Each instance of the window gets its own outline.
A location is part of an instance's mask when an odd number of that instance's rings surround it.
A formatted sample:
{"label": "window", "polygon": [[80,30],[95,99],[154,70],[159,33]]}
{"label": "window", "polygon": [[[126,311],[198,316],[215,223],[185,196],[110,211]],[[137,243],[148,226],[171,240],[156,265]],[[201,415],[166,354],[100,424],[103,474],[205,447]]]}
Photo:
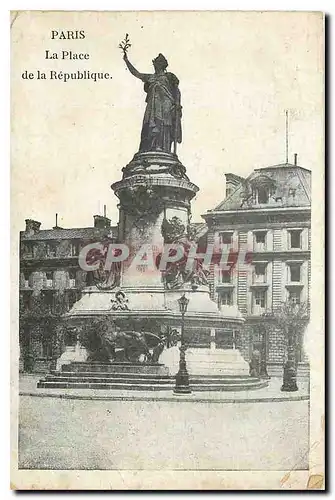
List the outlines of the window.
{"label": "window", "polygon": [[254,267],[254,283],[265,283],[266,281],[266,263],[256,263]]}
{"label": "window", "polygon": [[224,270],[226,271],[221,270],[220,273],[220,281],[221,283],[225,283],[227,284],[231,283],[231,270]]}
{"label": "window", "polygon": [[290,230],[289,233],[290,248],[293,249],[300,249],[301,247],[301,234],[302,230]]}
{"label": "window", "polygon": [[219,293],[219,307],[222,305],[230,306],[233,302],[232,290],[225,290]]}
{"label": "window", "polygon": [[73,241],[75,242],[71,242],[70,248],[70,252],[71,256],[78,256],[79,254],[79,242]]}
{"label": "window", "polygon": [[46,256],[52,258],[52,257],[56,257],[56,245],[53,241],[52,243],[48,243],[46,246]]}
{"label": "window", "polygon": [[76,287],[76,270],[71,270],[73,269],[69,270],[69,286],[72,288]]}
{"label": "window", "polygon": [[221,249],[227,251],[227,252],[232,248],[233,244],[233,232],[221,232],[223,233],[219,233],[219,239],[221,247]]}
{"label": "window", "polygon": [[23,256],[27,258],[36,256],[36,246],[31,243],[32,242],[28,242],[23,244],[22,249]]}
{"label": "window", "polygon": [[266,238],[267,232],[265,231],[255,231],[254,234],[254,250],[257,251],[264,251],[266,248]]}
{"label": "window", "polygon": [[301,278],[301,265],[299,264],[290,264],[289,267],[289,272],[290,282],[300,282]]}
{"label": "window", "polygon": [[29,273],[26,271],[25,271],[21,274],[23,275],[24,285],[25,288],[29,288]]}
{"label": "window", "polygon": [[262,291],[256,291],[255,294],[255,305],[257,305],[263,308],[265,307],[265,291],[261,290]]}
{"label": "window", "polygon": [[46,274],[46,286],[48,287],[52,287],[53,285],[53,272],[51,271],[47,271]]}
{"label": "window", "polygon": [[300,298],[301,292],[298,290],[292,290],[290,291],[289,292],[289,301],[290,301],[294,304],[300,304]]}
{"label": "window", "polygon": [[254,298],[253,303],[253,310],[254,314],[261,314],[264,312],[266,305],[266,291],[264,290],[255,290],[254,294],[253,295]]}
{"label": "window", "polygon": [[258,203],[261,204],[267,204],[269,201],[269,188],[267,187],[258,187],[257,193],[258,195]]}
{"label": "window", "polygon": [[220,234],[220,242],[223,244],[231,244],[232,242],[232,232],[223,232],[221,233]]}

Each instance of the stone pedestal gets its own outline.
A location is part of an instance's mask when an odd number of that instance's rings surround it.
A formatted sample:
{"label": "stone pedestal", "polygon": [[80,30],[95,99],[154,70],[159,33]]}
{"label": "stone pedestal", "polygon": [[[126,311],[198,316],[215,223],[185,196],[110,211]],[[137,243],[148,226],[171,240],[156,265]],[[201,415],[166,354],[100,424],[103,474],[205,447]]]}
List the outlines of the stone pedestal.
{"label": "stone pedestal", "polygon": [[59,371],[63,369],[63,366],[68,365],[73,362],[85,362],[87,358],[87,352],[85,348],[84,348],[78,343],[74,346],[66,346],[64,353],[57,359],[56,367],[56,371]]}
{"label": "stone pedestal", "polygon": [[[137,153],[133,159],[123,170],[123,179],[111,185],[119,201],[119,242],[127,245],[131,251],[129,257],[123,264],[118,288],[103,290],[93,286],[84,290],[81,298],[73,307],[67,317],[72,321],[84,322],[88,318],[106,315],[122,324],[134,318],[138,321],[152,319],[158,320],[158,324],[178,329],[181,325],[181,316],[178,301],[184,293],[189,301],[185,319],[185,328],[191,327],[195,330],[201,325],[215,334],[215,328],[227,327],[236,331],[244,321],[236,306],[226,306],[220,311],[217,306],[210,298],[208,285],[185,281],[183,285],[176,288],[168,287],[158,267],[152,265],[164,248],[164,236],[162,230],[163,221],[170,221],[175,217],[180,227],[187,233],[190,219],[190,203],[199,188],[188,180],[186,170],[176,155],[162,152]],[[191,375],[224,375],[229,374],[248,375],[250,369],[238,350],[219,350],[196,348],[188,348],[186,353],[187,367]],[[162,357],[173,375],[178,369],[179,351],[174,347],[162,353]],[[115,294],[121,290],[126,296],[126,307],[115,307],[116,299]],[[138,260],[138,250],[147,246],[147,253],[143,261]],[[150,267],[144,264],[149,261]]]}
{"label": "stone pedestal", "polygon": [[[242,356],[239,350],[235,349],[217,349],[215,350],[203,348],[187,348],[186,355],[187,369],[190,376],[202,375],[207,376],[223,376],[228,375],[245,376],[249,376],[249,366]],[[179,367],[179,347],[175,346],[163,352],[160,361],[167,366],[171,375],[175,375],[178,371]]]}
{"label": "stone pedestal", "polygon": [[189,371],[190,375],[216,375],[214,376],[223,375],[249,375],[249,366],[242,356],[238,349],[216,349],[216,350],[201,348],[189,348],[186,355],[188,371]]}

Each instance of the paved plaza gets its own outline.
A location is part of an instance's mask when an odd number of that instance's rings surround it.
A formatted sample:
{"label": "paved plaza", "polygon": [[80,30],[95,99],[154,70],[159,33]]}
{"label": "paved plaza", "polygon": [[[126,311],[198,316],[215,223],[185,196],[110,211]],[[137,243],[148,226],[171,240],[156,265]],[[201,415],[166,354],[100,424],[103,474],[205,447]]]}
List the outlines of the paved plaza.
{"label": "paved plaza", "polygon": [[[308,400],[251,401],[229,402],[215,400],[211,401],[149,400],[67,399],[60,397],[37,397],[30,395],[20,395],[19,437],[19,468],[64,469],[220,469],[228,470],[249,469],[287,470],[308,468]],[[256,395],[258,391],[251,391]]]}

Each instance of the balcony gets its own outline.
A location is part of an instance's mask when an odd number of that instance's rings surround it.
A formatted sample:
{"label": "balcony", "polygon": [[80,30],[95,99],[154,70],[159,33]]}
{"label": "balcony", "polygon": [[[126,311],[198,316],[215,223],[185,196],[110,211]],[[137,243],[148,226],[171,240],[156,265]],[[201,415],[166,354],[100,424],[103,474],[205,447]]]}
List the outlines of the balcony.
{"label": "balcony", "polygon": [[258,262],[254,264],[254,268],[252,276],[252,282],[251,287],[255,287],[266,289],[268,286],[267,266],[267,262]]}
{"label": "balcony", "polygon": [[234,288],[235,285],[234,284],[232,281],[232,279],[231,275],[226,275],[224,274],[219,276],[219,281],[217,284],[216,288],[217,290],[224,289],[230,289]]}
{"label": "balcony", "polygon": [[304,286],[305,285],[301,282],[289,282],[285,284],[285,286],[288,290],[291,289],[302,289]]}
{"label": "balcony", "polygon": [[266,307],[264,305],[264,307],[260,305],[253,305],[252,310],[252,315],[255,316],[263,316],[267,311]]}

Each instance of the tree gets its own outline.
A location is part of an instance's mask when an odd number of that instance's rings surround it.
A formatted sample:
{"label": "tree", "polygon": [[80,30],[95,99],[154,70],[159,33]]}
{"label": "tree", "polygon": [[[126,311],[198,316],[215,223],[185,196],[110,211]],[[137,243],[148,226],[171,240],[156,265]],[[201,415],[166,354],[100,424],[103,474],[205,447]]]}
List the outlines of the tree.
{"label": "tree", "polygon": [[283,383],[281,390],[290,392],[298,390],[297,381],[297,340],[303,335],[309,319],[308,308],[307,303],[295,303],[291,300],[282,303],[280,307],[274,312],[274,319],[277,326],[283,333],[287,342],[287,360],[284,366]]}

